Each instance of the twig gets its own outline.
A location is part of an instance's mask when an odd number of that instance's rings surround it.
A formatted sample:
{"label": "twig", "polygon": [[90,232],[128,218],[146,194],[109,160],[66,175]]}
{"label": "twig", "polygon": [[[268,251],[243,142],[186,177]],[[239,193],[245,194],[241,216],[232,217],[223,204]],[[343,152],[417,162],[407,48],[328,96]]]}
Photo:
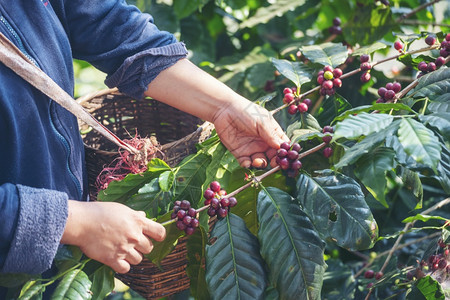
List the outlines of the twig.
{"label": "twig", "polygon": [[415,14],[421,10],[425,9],[425,8],[434,4],[441,1],[442,0],[436,0],[426,3],[423,4],[419,6],[410,12],[406,14],[403,15],[395,20],[395,23],[399,23],[406,19]]}
{"label": "twig", "polygon": [[436,23],[423,21],[415,20],[403,20],[402,22],[403,24],[412,25],[427,25],[441,27],[450,27],[450,24]]}
{"label": "twig", "polygon": [[[393,255],[394,252],[398,250],[399,245],[404,235],[405,234],[401,233],[398,237],[393,246],[390,250],[389,249],[388,255],[384,263],[379,272],[383,272],[384,271]],[[446,198],[428,209],[423,211],[424,212],[420,213],[425,215],[450,203],[450,198]],[[403,232],[407,232],[414,224],[417,221],[413,221],[411,222],[406,224],[402,231]],[[373,290],[370,290],[367,295],[365,299],[368,300],[372,291]]]}

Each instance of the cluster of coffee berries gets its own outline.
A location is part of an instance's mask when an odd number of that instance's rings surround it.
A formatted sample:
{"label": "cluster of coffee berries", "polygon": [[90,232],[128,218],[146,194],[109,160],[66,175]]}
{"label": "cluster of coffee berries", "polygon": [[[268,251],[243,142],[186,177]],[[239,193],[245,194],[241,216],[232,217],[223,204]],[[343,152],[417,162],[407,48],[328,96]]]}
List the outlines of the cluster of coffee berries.
{"label": "cluster of coffee berries", "polygon": [[404,47],[403,43],[399,41],[397,41],[394,43],[394,47],[397,51],[402,52]]}
{"label": "cluster of coffee berries", "polygon": [[209,206],[207,213],[210,217],[216,216],[219,218],[225,218],[227,215],[230,208],[237,205],[237,199],[234,197],[225,197],[227,194],[225,190],[221,188],[220,183],[216,181],[211,182],[209,187],[205,190],[203,195],[205,199],[204,204]]}
{"label": "cluster of coffee berries", "polygon": [[177,219],[176,225],[178,229],[184,231],[188,235],[192,235],[197,227],[199,226],[199,222],[197,218],[197,213],[196,209],[192,208],[190,202],[187,200],[180,201],[175,201],[173,211],[171,215],[171,219]]}
{"label": "cluster of coffee berries", "polygon": [[401,92],[401,84],[397,82],[392,82],[394,83],[387,83],[385,87],[382,87],[378,89],[378,94],[381,98],[377,99],[376,103],[385,103],[390,101],[394,99],[397,93]]}
{"label": "cluster of coffee berries", "polygon": [[317,79],[317,83],[321,85],[320,94],[324,96],[327,95],[331,96],[335,93],[335,89],[340,87],[342,86],[342,82],[340,78],[341,77],[343,73],[341,69],[340,68],[336,68],[334,69],[330,66],[326,66],[322,69],[324,70],[319,71]]}
{"label": "cluster of coffee berries", "polygon": [[[324,134],[323,138],[322,136],[322,140],[325,144],[329,144],[332,139],[332,134],[334,131],[333,127],[327,125],[326,127],[325,125],[322,131]],[[333,153],[333,149],[330,147],[325,147],[323,151],[323,155],[327,158],[331,157],[331,156]]]}
{"label": "cluster of coffee berries", "polygon": [[332,26],[328,28],[330,34],[334,34],[338,35],[342,34],[342,28],[340,27],[341,23],[341,21],[339,17],[335,17],[333,20],[333,24]]}
{"label": "cluster of coffee berries", "polygon": [[360,78],[361,82],[365,83],[369,81],[371,78],[370,70],[372,69],[372,66],[370,62],[370,56],[367,54],[365,54],[360,56],[360,68],[363,73]]}
{"label": "cluster of coffee berries", "polygon": [[306,98],[301,101],[300,102],[300,98],[296,96],[297,91],[295,87],[293,88],[286,87],[283,91],[284,96],[282,101],[286,104],[290,104],[288,107],[288,113],[292,115],[296,114],[297,112],[302,113],[304,113],[308,111],[310,106],[312,103],[311,99],[307,98]]}
{"label": "cluster of coffee berries", "polygon": [[448,33],[445,37],[445,39],[441,42],[440,47],[440,56],[444,58],[447,58],[450,54],[450,33]]}
{"label": "cluster of coffee berries", "polygon": [[367,279],[371,279],[374,278],[377,280],[381,279],[383,276],[384,275],[383,272],[374,272],[374,271],[370,269],[368,270],[364,273],[364,277]]}
{"label": "cluster of coffee berries", "polygon": [[282,170],[286,171],[288,177],[296,177],[298,174],[302,166],[302,164],[299,159],[299,153],[302,148],[298,143],[293,143],[291,146],[288,142],[284,142],[280,145],[280,149],[277,151],[276,162]]}

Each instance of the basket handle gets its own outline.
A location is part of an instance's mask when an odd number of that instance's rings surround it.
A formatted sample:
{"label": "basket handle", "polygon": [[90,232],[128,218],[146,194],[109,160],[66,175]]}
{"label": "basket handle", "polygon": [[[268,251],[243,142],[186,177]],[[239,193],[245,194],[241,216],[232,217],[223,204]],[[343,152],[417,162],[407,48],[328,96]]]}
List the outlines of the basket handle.
{"label": "basket handle", "polygon": [[0,61],[22,78],[51,99],[52,99],[80,119],[118,146],[127,150],[135,154],[139,152],[136,149],[123,141],[98,121],[47,75],[40,68],[35,65],[5,36],[0,31]]}

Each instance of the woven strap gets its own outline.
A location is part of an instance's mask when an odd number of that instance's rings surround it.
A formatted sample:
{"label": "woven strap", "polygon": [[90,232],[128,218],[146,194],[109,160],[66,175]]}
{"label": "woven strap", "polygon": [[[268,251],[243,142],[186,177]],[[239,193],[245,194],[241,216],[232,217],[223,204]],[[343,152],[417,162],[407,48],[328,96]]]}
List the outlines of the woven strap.
{"label": "woven strap", "polygon": [[36,66],[7,38],[0,32],[0,60],[4,65],[12,70],[18,75],[33,86],[51,99],[52,99],[80,119],[118,146],[127,150],[134,154],[138,151],[123,141],[101,124],[88,112],[46,74],[41,69]]}

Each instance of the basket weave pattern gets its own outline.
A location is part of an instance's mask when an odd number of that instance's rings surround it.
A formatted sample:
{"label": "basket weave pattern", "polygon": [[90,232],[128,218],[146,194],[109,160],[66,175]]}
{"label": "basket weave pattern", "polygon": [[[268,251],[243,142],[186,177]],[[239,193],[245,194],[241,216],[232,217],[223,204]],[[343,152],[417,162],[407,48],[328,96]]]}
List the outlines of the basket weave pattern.
{"label": "basket weave pattern", "polygon": [[[154,136],[161,145],[159,154],[160,158],[167,162],[170,166],[174,166],[187,156],[196,151],[196,144],[208,138],[213,128],[212,124],[207,122],[202,124],[201,120],[160,102],[150,99],[134,100],[125,95],[116,92],[107,94],[102,94],[96,97],[80,99],[79,103],[104,125],[121,139],[125,139],[137,133],[142,137]],[[157,299],[175,294],[189,288],[189,279],[186,273],[187,261],[186,238],[181,238],[174,249],[161,263],[161,269],[145,258],[139,265],[133,266],[127,274],[117,274],[116,277],[147,299]],[[89,127],[85,123],[80,123],[80,130],[83,134],[83,139],[85,144],[86,160],[91,199],[96,201],[96,193],[95,180],[105,166],[109,165],[118,155],[117,146],[93,130],[89,131]]]}

